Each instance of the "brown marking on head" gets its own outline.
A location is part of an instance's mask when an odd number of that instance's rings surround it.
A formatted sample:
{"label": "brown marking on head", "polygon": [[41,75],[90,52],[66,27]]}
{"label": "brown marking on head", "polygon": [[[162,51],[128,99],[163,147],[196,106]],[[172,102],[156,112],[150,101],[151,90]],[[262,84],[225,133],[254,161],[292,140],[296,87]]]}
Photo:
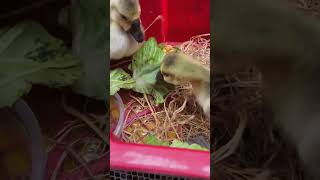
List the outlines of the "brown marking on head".
{"label": "brown marking on head", "polygon": [[118,10],[118,11],[121,15],[121,16],[125,17],[126,20],[130,22],[132,22],[137,19],[139,19],[141,13],[139,1],[137,0],[119,0],[119,5],[117,6]]}
{"label": "brown marking on head", "polygon": [[178,58],[178,54],[172,53],[174,54],[169,54],[165,56],[163,61],[163,65],[166,67],[174,66],[175,65]]}

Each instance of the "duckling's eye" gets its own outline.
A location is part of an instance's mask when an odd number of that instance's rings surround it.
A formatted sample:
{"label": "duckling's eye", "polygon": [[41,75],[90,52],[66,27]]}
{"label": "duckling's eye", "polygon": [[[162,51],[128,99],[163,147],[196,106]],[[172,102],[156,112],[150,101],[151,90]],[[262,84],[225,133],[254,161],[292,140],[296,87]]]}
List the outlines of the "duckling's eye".
{"label": "duckling's eye", "polygon": [[127,17],[121,14],[121,17],[122,19],[127,21],[129,19]]}
{"label": "duckling's eye", "polygon": [[162,73],[162,75],[166,77],[171,76],[167,73]]}

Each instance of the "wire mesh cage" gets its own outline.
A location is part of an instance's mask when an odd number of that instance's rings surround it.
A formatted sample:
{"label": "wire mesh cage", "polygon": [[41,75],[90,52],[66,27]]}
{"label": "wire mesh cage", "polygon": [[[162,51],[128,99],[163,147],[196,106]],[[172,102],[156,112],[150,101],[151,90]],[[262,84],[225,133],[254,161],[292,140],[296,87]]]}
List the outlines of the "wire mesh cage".
{"label": "wire mesh cage", "polygon": [[150,173],[138,172],[129,171],[113,170],[114,171],[110,171],[110,179],[115,180],[193,180],[193,179],[185,177],[178,177],[167,175],[154,174]]}

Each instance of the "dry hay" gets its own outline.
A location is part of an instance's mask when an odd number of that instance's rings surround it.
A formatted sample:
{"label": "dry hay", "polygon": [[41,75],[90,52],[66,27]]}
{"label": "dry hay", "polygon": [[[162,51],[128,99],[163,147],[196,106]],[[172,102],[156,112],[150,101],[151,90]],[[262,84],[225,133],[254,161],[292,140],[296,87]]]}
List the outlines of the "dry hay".
{"label": "dry hay", "polygon": [[210,34],[204,34],[196,36],[195,36],[190,39],[190,40],[185,42],[180,45],[180,49],[186,54],[193,57],[198,60],[203,64],[207,66],[210,66]]}
{"label": "dry hay", "polygon": [[289,0],[289,2],[294,3],[295,6],[302,12],[307,15],[310,15],[315,17],[318,18],[320,17],[320,1],[318,0]]}
{"label": "dry hay", "polygon": [[286,142],[272,123],[272,114],[268,112],[263,103],[261,91],[261,74],[255,70],[251,69],[240,73],[227,75],[219,77],[215,77],[214,84],[214,88],[212,94],[212,107],[213,111],[211,136],[213,140],[216,151],[212,155],[214,162],[215,175],[220,179],[224,180],[237,180],[267,179],[279,180],[288,179],[302,179],[302,173],[299,169],[297,157],[294,150]]}
{"label": "dry hay", "polygon": [[[174,91],[170,93],[167,97],[163,106],[156,108],[150,97],[145,96],[141,98],[133,97],[133,100],[130,106],[140,110],[132,110],[130,114],[135,114],[144,110],[150,109],[152,113],[148,115],[139,117],[130,124],[130,126],[126,127],[123,133],[123,138],[128,142],[139,143],[143,143],[143,138],[149,134],[156,135],[160,140],[173,141],[174,139],[178,139],[182,141],[187,141],[195,137],[202,136],[210,143],[210,123],[205,117],[201,110],[195,102],[193,97],[187,89],[179,88]],[[128,117],[126,120],[128,121]]]}
{"label": "dry hay", "polygon": [[100,165],[107,157],[109,153],[109,149],[108,144],[109,144],[108,135],[109,128],[106,122],[107,114],[93,114],[81,111],[67,103],[65,94],[62,97],[62,107],[65,112],[75,118],[64,122],[64,126],[52,137],[45,137],[46,143],[46,150],[49,155],[53,150],[53,155],[60,151],[60,149],[64,151],[60,154],[57,163],[50,173],[50,180],[55,180],[63,177],[67,177],[74,180],[73,176],[79,179],[93,179],[97,177],[106,177],[105,167]]}

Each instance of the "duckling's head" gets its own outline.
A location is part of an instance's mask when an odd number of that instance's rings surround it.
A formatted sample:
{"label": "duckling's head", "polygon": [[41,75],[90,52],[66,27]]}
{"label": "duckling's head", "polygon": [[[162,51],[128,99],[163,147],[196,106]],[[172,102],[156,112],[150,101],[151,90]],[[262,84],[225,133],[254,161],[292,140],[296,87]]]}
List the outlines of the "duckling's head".
{"label": "duckling's head", "polygon": [[158,78],[160,78],[167,82],[172,84],[177,85],[181,84],[185,82],[199,81],[206,82],[210,82],[210,70],[204,66],[198,61],[193,59],[193,58],[182,53],[172,53],[165,55],[165,56],[161,64],[160,69],[161,74],[162,75],[158,74]]}
{"label": "duckling's head", "polygon": [[123,30],[131,34],[134,39],[139,43],[143,42],[144,38],[144,33],[140,22],[140,18],[141,10],[139,0],[111,0],[110,3],[110,19],[115,22],[116,22],[121,26]]}

